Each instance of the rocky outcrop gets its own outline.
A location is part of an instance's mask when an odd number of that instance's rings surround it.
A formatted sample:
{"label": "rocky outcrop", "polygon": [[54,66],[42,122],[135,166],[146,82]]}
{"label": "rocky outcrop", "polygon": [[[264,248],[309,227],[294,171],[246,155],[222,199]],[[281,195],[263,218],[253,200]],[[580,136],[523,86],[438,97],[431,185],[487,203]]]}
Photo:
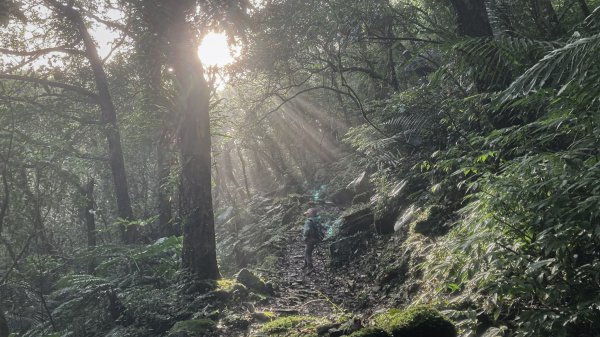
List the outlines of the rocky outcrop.
{"label": "rocky outcrop", "polygon": [[352,212],[342,216],[339,228],[337,233],[338,237],[350,236],[362,231],[370,231],[374,222],[374,213],[370,207],[366,207]]}

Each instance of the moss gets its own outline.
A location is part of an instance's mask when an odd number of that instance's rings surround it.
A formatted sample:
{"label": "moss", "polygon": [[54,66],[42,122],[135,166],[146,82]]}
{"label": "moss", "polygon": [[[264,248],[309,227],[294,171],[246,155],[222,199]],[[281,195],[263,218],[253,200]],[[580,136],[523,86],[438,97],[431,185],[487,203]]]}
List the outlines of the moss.
{"label": "moss", "polygon": [[217,289],[220,290],[229,291],[227,292],[234,290],[234,287],[239,284],[235,280],[222,278],[222,279],[217,280]]}
{"label": "moss", "polygon": [[288,316],[279,318],[267,323],[260,328],[260,332],[272,336],[302,337],[316,337],[316,327],[320,324],[326,323],[325,320],[310,316]]}
{"label": "moss", "polygon": [[389,337],[390,335],[389,333],[382,329],[378,327],[367,327],[351,334],[350,337]]}
{"label": "moss", "polygon": [[402,311],[394,309],[388,311],[375,317],[374,321],[376,325],[383,328],[389,332],[395,337],[416,337],[425,336],[448,337],[456,337],[456,330],[454,326],[449,320],[436,310],[428,306],[418,306],[416,307]]}
{"label": "moss", "polygon": [[277,256],[273,255],[268,255],[263,259],[261,267],[264,269],[269,270],[275,270],[278,264],[279,260],[279,259]]}
{"label": "moss", "polygon": [[181,321],[176,323],[171,329],[171,332],[186,332],[194,334],[201,335],[207,334],[216,330],[216,325],[214,321],[207,319],[195,319],[193,320]]}

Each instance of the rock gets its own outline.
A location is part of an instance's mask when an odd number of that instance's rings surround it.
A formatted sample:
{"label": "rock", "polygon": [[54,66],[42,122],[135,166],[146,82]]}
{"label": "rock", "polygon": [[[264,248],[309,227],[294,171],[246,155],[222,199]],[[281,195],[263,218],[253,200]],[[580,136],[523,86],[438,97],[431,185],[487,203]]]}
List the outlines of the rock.
{"label": "rock", "polygon": [[371,191],[373,190],[373,186],[366,171],[364,171],[355,179],[346,186],[346,189],[353,191],[354,191],[355,194],[359,194]]}
{"label": "rock", "polygon": [[401,283],[405,280],[405,275],[408,271],[408,263],[401,260],[401,264],[394,264],[384,269],[376,278],[376,283],[381,286],[387,285],[393,281],[395,283]]}
{"label": "rock", "polygon": [[445,232],[444,225],[448,217],[447,210],[443,207],[439,205],[434,205],[427,208],[415,223],[414,228],[414,232],[427,236],[432,236],[442,234]]}
{"label": "rock", "polygon": [[195,320],[180,321],[176,323],[169,331],[169,337],[197,337],[214,336],[217,329],[216,324],[214,321],[207,319],[193,319]]}
{"label": "rock", "polygon": [[367,327],[351,334],[350,337],[390,337],[390,334],[388,333],[384,330],[378,327]]}
{"label": "rock", "polygon": [[248,288],[255,291],[266,294],[272,294],[272,286],[268,287],[263,281],[247,269],[244,268],[237,274],[236,279],[237,282],[242,284]]}
{"label": "rock", "polygon": [[340,327],[341,325],[341,323],[328,323],[330,324],[326,324],[318,326],[317,325],[316,331],[319,336],[326,335],[328,334],[331,329],[336,329]]}
{"label": "rock", "polygon": [[252,318],[257,321],[260,322],[267,322],[273,320],[275,316],[274,315],[274,314],[270,312],[265,312],[259,311],[257,312],[253,312],[252,314]]}
{"label": "rock", "polygon": [[456,329],[452,323],[437,310],[428,306],[419,306],[403,311],[394,309],[382,314],[377,315],[374,320],[377,325],[392,333],[392,337],[420,337],[425,336],[448,337],[456,337],[457,333]]}
{"label": "rock", "polygon": [[349,205],[352,201],[356,193],[349,189],[345,188],[343,188],[333,193],[330,197],[331,201],[335,204],[339,206],[344,206]]}
{"label": "rock", "polygon": [[374,220],[374,226],[376,233],[381,234],[390,234],[394,232],[395,224],[398,217],[398,210],[395,208],[390,207],[390,208],[384,210],[375,215]]}
{"label": "rock", "polygon": [[341,221],[338,232],[338,236],[349,236],[361,231],[369,231],[374,221],[374,215],[372,209],[369,207],[365,207],[367,208],[360,209],[352,213],[345,215],[341,217]]}
{"label": "rock", "polygon": [[369,192],[363,192],[363,193],[356,195],[352,200],[352,206],[357,205],[362,203],[366,203],[370,201],[371,199],[371,193]]}
{"label": "rock", "polygon": [[345,237],[338,240],[332,243],[329,248],[330,250],[330,262],[332,266],[337,267],[341,266],[352,260],[357,255],[365,249],[366,245],[365,238],[367,234],[363,232],[359,232],[351,236]]}
{"label": "rock", "polygon": [[413,221],[415,217],[415,213],[416,209],[415,205],[412,205],[406,209],[403,213],[396,221],[394,225],[394,231],[397,232],[402,230],[405,229],[408,224]]}
{"label": "rock", "polygon": [[329,337],[336,337],[345,336],[354,332],[357,331],[362,328],[362,325],[359,319],[355,318],[351,318],[351,319],[347,321],[342,324],[337,328],[331,329],[329,331]]}
{"label": "rock", "polygon": [[247,330],[247,329],[251,324],[252,323],[249,317],[239,314],[231,313],[227,315],[222,319],[222,324],[226,326],[231,329],[238,330]]}

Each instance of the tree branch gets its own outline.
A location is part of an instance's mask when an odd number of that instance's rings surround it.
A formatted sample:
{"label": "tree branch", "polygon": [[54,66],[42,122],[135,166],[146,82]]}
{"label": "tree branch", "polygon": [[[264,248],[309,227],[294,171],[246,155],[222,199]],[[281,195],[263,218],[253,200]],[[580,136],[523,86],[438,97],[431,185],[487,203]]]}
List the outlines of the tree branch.
{"label": "tree branch", "polygon": [[26,76],[5,74],[0,74],[0,79],[5,79],[18,81],[22,81],[46,86],[59,88],[77,93],[83,96],[85,96],[91,99],[96,103],[98,103],[99,97],[97,94],[86,89],[73,85],[54,81],[43,79]]}

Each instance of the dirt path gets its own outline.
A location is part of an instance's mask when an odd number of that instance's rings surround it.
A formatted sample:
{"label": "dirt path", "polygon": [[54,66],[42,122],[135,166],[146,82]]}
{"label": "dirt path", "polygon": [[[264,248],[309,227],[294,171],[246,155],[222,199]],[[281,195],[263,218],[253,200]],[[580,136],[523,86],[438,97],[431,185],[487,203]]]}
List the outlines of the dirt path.
{"label": "dirt path", "polygon": [[299,233],[290,233],[286,253],[281,261],[274,281],[279,290],[278,295],[274,300],[276,308],[287,308],[300,314],[322,317],[328,316],[341,309],[340,303],[336,301],[342,295],[336,289],[331,272],[326,244],[319,244],[313,253],[314,270],[307,274],[303,269],[304,246]]}

